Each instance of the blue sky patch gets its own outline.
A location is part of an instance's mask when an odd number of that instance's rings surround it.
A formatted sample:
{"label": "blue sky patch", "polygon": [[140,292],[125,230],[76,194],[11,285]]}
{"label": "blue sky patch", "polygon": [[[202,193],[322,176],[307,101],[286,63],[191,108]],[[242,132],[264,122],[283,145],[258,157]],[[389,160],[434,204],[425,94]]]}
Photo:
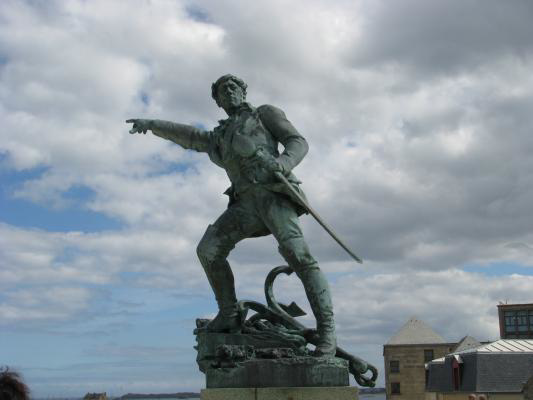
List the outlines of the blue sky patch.
{"label": "blue sky patch", "polygon": [[74,231],[95,232],[106,230],[113,230],[121,228],[122,224],[117,220],[110,218],[106,215],[89,210],[84,205],[95,194],[90,188],[83,186],[73,186],[63,194],[69,205],[62,209],[56,209],[37,204],[30,201],[13,197],[13,192],[26,181],[40,178],[48,169],[47,167],[40,167],[31,170],[17,171],[0,169],[0,180],[1,184],[0,195],[0,221],[15,226],[25,228],[37,228],[49,231],[62,232]]}
{"label": "blue sky patch", "polygon": [[140,98],[144,105],[148,106],[150,103],[150,99],[149,95],[145,92],[141,92],[140,94]]}
{"label": "blue sky patch", "polygon": [[209,23],[213,22],[209,14],[204,10],[194,5],[190,5],[186,7],[186,12],[189,18],[190,18],[195,21],[205,23]]}
{"label": "blue sky patch", "polygon": [[468,265],[462,268],[466,272],[480,273],[489,276],[507,276],[513,274],[526,275],[533,276],[533,266],[531,266],[510,262],[495,262],[497,263],[483,264],[476,264]]}
{"label": "blue sky patch", "polygon": [[15,200],[8,198],[3,192],[0,196],[0,221],[4,222],[11,225],[24,228],[37,228],[49,231],[62,232],[76,231],[89,232],[98,232],[104,230],[114,230],[119,229],[123,226],[119,221],[110,218],[102,214],[85,209],[75,207],[59,210],[50,209],[28,201],[19,199]]}
{"label": "blue sky patch", "polygon": [[171,162],[164,160],[158,155],[153,157],[153,159],[157,164],[157,168],[153,170],[148,172],[144,175],[146,178],[155,177],[159,177],[163,175],[168,175],[176,173],[182,174],[194,168],[194,162]]}
{"label": "blue sky patch", "polygon": [[198,122],[194,122],[196,123],[191,124],[195,127],[201,130],[208,130],[206,126],[202,123]]}

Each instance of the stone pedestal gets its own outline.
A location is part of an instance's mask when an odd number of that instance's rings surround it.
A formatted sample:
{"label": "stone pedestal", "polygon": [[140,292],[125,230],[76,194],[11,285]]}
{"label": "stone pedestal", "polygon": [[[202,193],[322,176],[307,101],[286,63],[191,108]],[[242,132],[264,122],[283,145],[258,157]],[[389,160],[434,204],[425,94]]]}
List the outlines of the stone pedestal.
{"label": "stone pedestal", "polygon": [[355,387],[280,387],[278,388],[230,388],[202,389],[201,394],[201,400],[358,400],[358,389]]}
{"label": "stone pedestal", "polygon": [[253,359],[237,363],[231,368],[214,368],[206,370],[206,388],[248,388],[281,387],[337,387],[349,385],[349,379],[348,364],[346,360],[334,358],[293,357],[294,358],[268,359]]}
{"label": "stone pedestal", "polygon": [[305,347],[297,347],[299,343],[271,337],[266,338],[250,334],[241,334],[207,333],[203,332],[197,335],[198,347],[198,354],[197,361],[201,371],[206,374],[206,389],[223,388],[326,387],[340,387],[349,385],[349,365],[347,360],[333,357],[312,357]]}

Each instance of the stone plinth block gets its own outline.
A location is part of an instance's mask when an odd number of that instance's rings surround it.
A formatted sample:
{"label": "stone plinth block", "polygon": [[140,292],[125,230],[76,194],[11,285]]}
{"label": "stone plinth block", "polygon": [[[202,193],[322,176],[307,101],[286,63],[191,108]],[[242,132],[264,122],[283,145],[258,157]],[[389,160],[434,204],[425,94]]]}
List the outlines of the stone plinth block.
{"label": "stone plinth block", "polygon": [[201,391],[201,399],[204,400],[358,400],[358,389],[354,387],[286,387],[284,388],[229,388],[205,389]]}
{"label": "stone plinth block", "polygon": [[313,357],[307,348],[301,344],[302,337],[289,334],[272,332],[256,334],[233,334],[197,332],[197,361],[201,371],[206,374],[206,385],[207,389],[220,388],[328,387],[336,387],[349,386],[349,364],[347,360],[334,357]]}
{"label": "stone plinth block", "polygon": [[206,370],[206,388],[248,388],[279,387],[316,387],[321,386],[332,387],[349,385],[348,361],[336,358],[294,357],[292,358],[268,359],[252,359],[237,363],[231,368],[214,368]]}
{"label": "stone plinth block", "polygon": [[237,345],[250,347],[254,349],[277,348],[293,348],[296,352],[298,346],[294,341],[284,340],[280,337],[276,338],[250,334],[209,333],[205,332],[197,333],[197,360],[212,360],[217,358],[216,354],[219,347],[224,345],[233,346]]}
{"label": "stone plinth block", "polygon": [[[236,362],[243,361],[246,359],[255,358],[255,354],[249,354],[256,351],[271,348],[290,348],[298,354],[299,351],[292,342],[278,338],[265,337],[260,335],[242,334],[210,333],[201,332],[197,334],[197,362],[201,371],[205,373],[216,364],[228,364],[228,361]],[[237,355],[221,355],[220,350],[223,346],[232,348],[236,347],[242,347],[243,354]]]}

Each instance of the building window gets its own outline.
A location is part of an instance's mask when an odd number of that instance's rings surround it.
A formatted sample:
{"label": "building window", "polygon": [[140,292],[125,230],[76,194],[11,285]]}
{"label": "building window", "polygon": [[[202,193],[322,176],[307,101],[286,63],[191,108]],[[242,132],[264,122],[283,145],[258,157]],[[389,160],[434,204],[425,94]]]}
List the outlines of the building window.
{"label": "building window", "polygon": [[400,383],[398,382],[391,382],[391,394],[400,394]]}
{"label": "building window", "polygon": [[391,360],[389,365],[390,367],[389,369],[390,373],[399,373],[400,371],[400,362],[396,360]]}
{"label": "building window", "polygon": [[508,333],[514,334],[516,331],[516,312],[514,311],[505,311],[504,315],[505,323],[505,332]]}
{"label": "building window", "polygon": [[434,358],[434,353],[433,349],[426,349],[428,350],[424,350],[424,362],[426,363],[432,361]]}
{"label": "building window", "polygon": [[524,311],[518,311],[517,314],[517,322],[518,332],[522,333],[523,332],[527,332],[528,330],[528,313],[525,309]]}
{"label": "building window", "polygon": [[515,310],[511,311],[504,311],[504,338],[522,338],[531,337],[533,334],[533,310]]}

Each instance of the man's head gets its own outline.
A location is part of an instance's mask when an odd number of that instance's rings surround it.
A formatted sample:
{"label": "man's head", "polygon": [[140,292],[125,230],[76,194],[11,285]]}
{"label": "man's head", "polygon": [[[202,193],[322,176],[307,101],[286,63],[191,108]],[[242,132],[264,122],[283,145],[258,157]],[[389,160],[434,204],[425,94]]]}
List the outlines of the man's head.
{"label": "man's head", "polygon": [[22,380],[19,374],[15,372],[11,371],[6,366],[5,370],[0,368],[0,400],[29,400],[29,390]]}
{"label": "man's head", "polygon": [[218,106],[223,108],[229,114],[234,109],[238,108],[246,99],[246,91],[247,85],[243,80],[231,74],[227,74],[219,78],[216,82],[212,84],[212,96]]}

